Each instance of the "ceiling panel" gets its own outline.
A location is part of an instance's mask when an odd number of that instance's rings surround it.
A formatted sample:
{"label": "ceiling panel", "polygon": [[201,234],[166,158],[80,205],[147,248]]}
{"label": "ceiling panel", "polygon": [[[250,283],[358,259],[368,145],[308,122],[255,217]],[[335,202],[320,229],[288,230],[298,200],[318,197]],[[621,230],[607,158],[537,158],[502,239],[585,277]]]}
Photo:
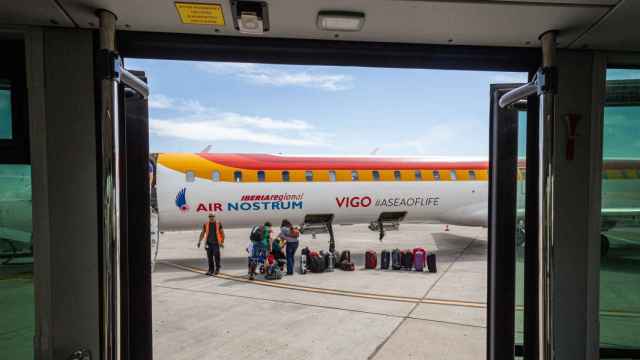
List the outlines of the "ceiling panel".
{"label": "ceiling panel", "polygon": [[75,26],[72,22],[56,4],[53,0],[2,0],[2,5],[0,5],[0,24],[23,25],[37,25],[60,26]]}
{"label": "ceiling panel", "polygon": [[640,0],[624,0],[616,7],[596,26],[595,26],[571,45],[575,48],[583,48],[587,47],[593,49],[628,51],[640,51]]}
{"label": "ceiling panel", "polygon": [[[607,12],[613,0],[584,0],[546,1],[551,4],[532,4],[526,1],[497,2],[483,1],[479,2],[459,1],[449,2],[431,1],[354,0],[349,2],[336,0],[269,0],[270,31],[263,36],[273,37],[352,40],[419,43],[508,46],[538,46],[537,36],[548,29],[558,29],[562,31],[559,40],[561,46],[574,39],[590,25]],[[242,36],[232,27],[230,1],[212,1],[222,4],[226,23],[223,27],[200,25],[185,25],[180,23],[173,1],[169,0],[59,0],[81,27],[89,27],[96,23],[94,8],[105,8],[114,12],[118,17],[119,28],[125,30],[230,35]],[[337,34],[316,29],[316,17],[319,10],[349,10],[365,12],[366,16],[364,28],[359,32]],[[587,6],[575,6],[581,3]]]}

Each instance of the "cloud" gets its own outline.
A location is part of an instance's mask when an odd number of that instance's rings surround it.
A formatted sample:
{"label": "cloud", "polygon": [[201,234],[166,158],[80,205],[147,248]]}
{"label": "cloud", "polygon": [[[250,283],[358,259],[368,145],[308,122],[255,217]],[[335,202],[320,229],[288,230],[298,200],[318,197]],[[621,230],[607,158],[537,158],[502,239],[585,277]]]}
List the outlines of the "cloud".
{"label": "cloud", "polygon": [[173,108],[175,104],[174,103],[173,99],[170,98],[162,94],[151,94],[148,99],[148,104],[149,108],[156,109],[168,109]]}
{"label": "cloud", "polygon": [[179,99],[172,99],[165,96],[158,96],[155,101],[162,106],[157,108],[164,110],[173,110],[176,115],[163,118],[152,118],[149,125],[151,133],[158,136],[200,141],[237,141],[261,144],[305,147],[322,147],[329,146],[329,139],[331,135],[318,130],[307,122],[298,119],[288,120],[274,119],[269,117],[248,115],[231,112],[220,112],[213,108],[203,106],[199,102]]}
{"label": "cloud", "polygon": [[316,72],[304,71],[293,71],[271,65],[267,65],[240,63],[197,63],[197,67],[209,73],[236,76],[247,81],[261,85],[280,86],[296,86],[314,88],[329,91],[336,91],[345,90],[351,88],[353,79],[351,76],[340,74],[328,74]]}

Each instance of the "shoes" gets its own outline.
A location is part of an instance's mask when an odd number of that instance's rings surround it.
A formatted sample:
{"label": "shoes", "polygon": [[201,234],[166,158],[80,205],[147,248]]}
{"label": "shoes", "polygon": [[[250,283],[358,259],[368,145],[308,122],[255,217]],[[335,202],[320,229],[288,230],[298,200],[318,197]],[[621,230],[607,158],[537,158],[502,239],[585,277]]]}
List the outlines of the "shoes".
{"label": "shoes", "polygon": [[291,273],[287,272],[286,275],[294,275],[294,274],[292,271]]}
{"label": "shoes", "polygon": [[214,274],[211,272],[207,272],[206,274],[207,276],[211,276]]}
{"label": "shoes", "polygon": [[219,270],[214,270],[216,271],[212,274],[214,275],[218,275],[219,274]]}

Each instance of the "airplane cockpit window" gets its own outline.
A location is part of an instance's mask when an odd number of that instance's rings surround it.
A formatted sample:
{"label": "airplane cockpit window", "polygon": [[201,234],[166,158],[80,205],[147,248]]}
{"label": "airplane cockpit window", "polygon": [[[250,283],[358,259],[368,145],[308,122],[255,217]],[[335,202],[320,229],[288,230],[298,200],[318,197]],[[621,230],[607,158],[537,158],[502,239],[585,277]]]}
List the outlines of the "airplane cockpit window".
{"label": "airplane cockpit window", "polygon": [[220,181],[220,172],[216,170],[212,172],[212,181]]}
{"label": "airplane cockpit window", "polygon": [[450,176],[451,180],[455,181],[456,179],[457,181],[457,175],[456,170],[450,170]]}
{"label": "airplane cockpit window", "polygon": [[468,176],[469,180],[473,180],[472,181],[476,180],[476,174],[474,170],[469,170],[468,172]]}
{"label": "airplane cockpit window", "polygon": [[310,182],[313,181],[313,172],[309,170],[305,171],[305,177],[306,181]]}
{"label": "airplane cockpit window", "polygon": [[379,181],[380,179],[380,175],[379,171],[375,170],[373,170],[372,173],[372,177],[374,181]]}
{"label": "airplane cockpit window", "polygon": [[351,177],[352,181],[357,181],[359,180],[359,176],[358,171],[354,170],[351,173]]}
{"label": "airplane cockpit window", "polygon": [[434,180],[439,181],[440,179],[440,172],[437,170],[433,170],[433,176]]}
{"label": "airplane cockpit window", "polygon": [[264,182],[265,180],[265,172],[261,170],[257,172],[257,178],[259,182]]}
{"label": "airplane cockpit window", "polygon": [[11,96],[11,90],[10,83],[4,79],[0,79],[0,139],[2,140],[13,139],[12,126]]}
{"label": "airplane cockpit window", "polygon": [[417,181],[421,181],[422,179],[422,175],[420,170],[416,170],[415,173],[415,180]]}
{"label": "airplane cockpit window", "polygon": [[337,181],[336,180],[336,172],[334,170],[330,170],[329,173],[329,180],[333,182]]}
{"label": "airplane cockpit window", "polygon": [[195,180],[195,173],[192,171],[188,171],[185,173],[186,181],[187,182],[194,182]]}
{"label": "airplane cockpit window", "polygon": [[285,182],[289,182],[290,180],[290,175],[289,171],[285,171],[287,170],[283,171],[282,172],[282,181]]}
{"label": "airplane cockpit window", "polygon": [[394,178],[396,181],[400,181],[401,179],[401,172],[399,170],[395,170],[394,173]]}
{"label": "airplane cockpit window", "polygon": [[240,171],[235,171],[234,174],[234,182],[242,182],[242,172]]}

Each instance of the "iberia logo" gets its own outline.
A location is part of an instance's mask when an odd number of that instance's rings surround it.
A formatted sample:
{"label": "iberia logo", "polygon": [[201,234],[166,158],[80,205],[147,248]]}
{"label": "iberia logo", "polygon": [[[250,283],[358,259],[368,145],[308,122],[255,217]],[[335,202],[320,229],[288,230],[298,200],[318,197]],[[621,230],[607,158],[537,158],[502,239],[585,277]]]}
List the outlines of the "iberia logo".
{"label": "iberia logo", "polygon": [[189,205],[187,204],[186,195],[186,188],[182,188],[178,193],[176,197],[175,202],[176,206],[181,210],[179,211],[185,212],[189,210]]}

